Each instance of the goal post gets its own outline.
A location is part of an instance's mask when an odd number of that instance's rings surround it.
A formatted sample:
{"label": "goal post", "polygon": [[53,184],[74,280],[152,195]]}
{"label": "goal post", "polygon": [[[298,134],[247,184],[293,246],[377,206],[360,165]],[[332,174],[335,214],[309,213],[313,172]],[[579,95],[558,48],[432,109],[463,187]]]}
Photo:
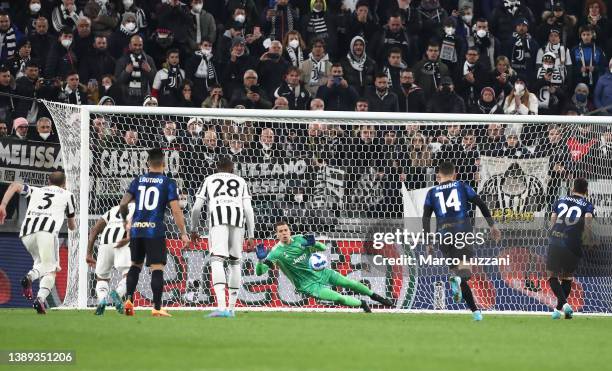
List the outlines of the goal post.
{"label": "goal post", "polygon": [[[586,251],[584,268],[578,274],[570,302],[586,313],[612,313],[612,260],[610,224],[612,217],[612,122],[609,117],[445,114],[263,110],[109,106],[77,106],[45,101],[59,133],[68,188],[78,199],[78,229],[68,239],[68,282],[63,306],[84,309],[95,305],[95,273],[85,262],[88,234],[98,217],[117,204],[133,176],[146,170],[146,149],[159,146],[165,149],[169,175],[178,181],[187,221],[197,188],[213,168],[215,159],[224,154],[233,157],[238,171],[250,184],[256,217],[257,238],[270,247],[274,242],[274,221],[289,220],[296,232],[312,232],[328,244],[327,254],[333,268],[395,299],[397,311],[465,309],[452,302],[446,280],[448,268],[418,261],[426,252],[426,246],[418,240],[411,249],[407,244],[385,243],[381,250],[371,247],[375,234],[399,229],[419,232],[424,195],[435,182],[435,165],[449,159],[458,167],[460,180],[467,182],[483,197],[503,231],[502,243],[486,243],[475,255],[490,260],[508,257],[510,262],[475,267],[471,282],[477,302],[483,309],[499,311],[540,312],[549,310],[554,299],[545,279],[546,223],[553,198],[567,193],[574,177],[587,177],[591,184],[590,195],[596,210],[598,248]],[[207,242],[184,249],[179,245],[175,224],[167,217],[169,258],[165,273],[164,305],[180,308],[214,308]],[[261,277],[254,275],[255,254],[245,250],[242,263],[243,281],[237,305],[255,310],[326,310],[334,307],[331,303],[317,302],[298,293],[283,274],[275,270]],[[150,306],[150,275],[145,269],[137,290],[137,305]],[[402,257],[418,259],[416,264],[392,265],[388,260]],[[479,217],[476,213],[476,231],[485,231]],[[114,271],[111,286],[119,279]]]}

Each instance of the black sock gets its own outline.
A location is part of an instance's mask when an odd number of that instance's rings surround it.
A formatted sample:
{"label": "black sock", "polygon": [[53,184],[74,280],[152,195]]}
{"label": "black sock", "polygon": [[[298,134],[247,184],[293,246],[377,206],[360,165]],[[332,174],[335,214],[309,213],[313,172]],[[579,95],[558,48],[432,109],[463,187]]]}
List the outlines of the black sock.
{"label": "black sock", "polygon": [[463,298],[471,311],[473,312],[478,310],[478,309],[475,303],[471,289],[468,284],[467,282],[462,279],[460,286],[461,288]]}
{"label": "black sock", "polygon": [[561,286],[564,292],[566,299],[566,301],[569,297],[571,290],[571,288],[572,280],[561,280]]}
{"label": "black sock", "polygon": [[133,296],[139,279],[139,275],[142,269],[136,266],[132,265],[129,270],[127,274],[126,283],[126,296],[129,300],[133,300]]}
{"label": "black sock", "polygon": [[563,289],[557,277],[551,277],[548,281],[551,288],[558,300],[558,303],[556,307],[557,310],[561,310],[563,306],[566,302],[566,297]]}
{"label": "black sock", "polygon": [[160,310],[161,308],[162,297],[163,287],[164,282],[163,281],[163,270],[152,270],[151,286],[153,294],[153,301],[155,310]]}

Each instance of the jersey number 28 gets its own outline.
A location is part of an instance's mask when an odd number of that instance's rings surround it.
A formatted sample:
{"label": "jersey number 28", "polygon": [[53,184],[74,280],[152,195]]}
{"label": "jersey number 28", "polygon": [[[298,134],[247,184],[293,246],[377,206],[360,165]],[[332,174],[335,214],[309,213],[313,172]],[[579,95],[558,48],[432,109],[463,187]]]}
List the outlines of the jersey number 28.
{"label": "jersey number 28", "polygon": [[211,182],[217,184],[217,186],[214,192],[213,197],[217,198],[216,197],[228,195],[232,197],[238,197],[238,189],[240,184],[237,180],[233,179],[228,180],[226,184],[223,179],[215,179]]}

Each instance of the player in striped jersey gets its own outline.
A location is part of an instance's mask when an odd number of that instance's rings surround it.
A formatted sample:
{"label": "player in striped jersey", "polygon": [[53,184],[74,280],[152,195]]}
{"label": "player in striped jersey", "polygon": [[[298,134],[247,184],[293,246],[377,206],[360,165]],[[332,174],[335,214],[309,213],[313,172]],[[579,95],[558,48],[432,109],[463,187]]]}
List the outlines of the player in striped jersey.
{"label": "player in striped jersey", "polygon": [[30,200],[20,232],[20,237],[24,245],[34,260],[33,267],[21,281],[24,296],[28,299],[32,300],[32,281],[40,279],[40,287],[33,305],[38,314],[46,314],[46,299],[55,285],[55,273],[60,270],[59,257],[59,247],[58,234],[66,217],[68,222],[68,227],[71,231],[76,229],[75,214],[75,199],[73,194],[65,189],[65,175],[61,172],[52,172],[49,177],[49,186],[39,188],[15,182],[10,185],[0,204],[0,224],[4,224],[6,216],[6,206],[16,192]]}
{"label": "player in striped jersey", "polygon": [[[121,275],[121,279],[114,290],[109,293],[117,312],[123,314],[123,306],[122,299],[126,292],[126,281],[127,273],[131,265],[131,258],[129,244],[129,234],[124,227],[124,223],[119,210],[119,204],[109,210],[99,219],[89,233],[87,263],[91,266],[95,266],[96,278],[96,293],[98,301],[98,305],[95,312],[96,315],[102,315],[108,302],[107,298],[109,289],[109,284],[111,273],[113,266]],[[136,206],[133,202],[128,204],[129,213],[127,218],[128,222],[131,221]],[[100,236],[100,240],[98,249],[97,260],[93,258],[94,246],[98,236]]]}
{"label": "player in striped jersey", "polygon": [[[192,241],[195,243],[199,238],[198,230],[202,208],[207,201],[208,205],[207,217],[209,228],[209,242],[208,246],[211,253],[211,265],[213,286],[217,300],[217,310],[212,312],[208,317],[233,317],[236,302],[241,282],[241,257],[245,231],[245,223],[249,247],[253,247],[254,229],[254,214],[251,202],[251,197],[245,180],[240,176],[233,174],[234,166],[230,158],[220,158],[217,164],[217,172],[207,177],[197,195],[191,218]],[[226,305],[225,291],[226,283],[228,283],[229,305]],[[224,260],[228,261],[229,273],[226,278],[224,266]]]}

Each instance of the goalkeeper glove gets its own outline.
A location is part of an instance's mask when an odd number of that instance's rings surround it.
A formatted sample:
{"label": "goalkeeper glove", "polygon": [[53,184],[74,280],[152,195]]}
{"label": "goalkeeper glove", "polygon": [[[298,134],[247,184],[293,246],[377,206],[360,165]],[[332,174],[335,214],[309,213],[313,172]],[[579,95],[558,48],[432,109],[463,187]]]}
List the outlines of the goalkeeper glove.
{"label": "goalkeeper glove", "polygon": [[302,237],[304,237],[306,241],[303,244],[304,247],[309,247],[313,246],[316,242],[315,235],[311,233],[310,234],[306,234]]}
{"label": "goalkeeper glove", "polygon": [[259,260],[262,260],[266,258],[268,253],[263,244],[264,243],[259,243],[256,247],[256,255]]}

